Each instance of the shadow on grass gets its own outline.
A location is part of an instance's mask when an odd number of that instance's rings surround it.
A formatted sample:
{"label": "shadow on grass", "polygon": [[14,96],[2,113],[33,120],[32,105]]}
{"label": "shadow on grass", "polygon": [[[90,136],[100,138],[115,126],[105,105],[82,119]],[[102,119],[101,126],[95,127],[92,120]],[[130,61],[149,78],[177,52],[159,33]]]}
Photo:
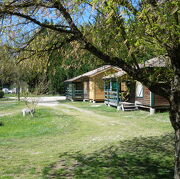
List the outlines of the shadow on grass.
{"label": "shadow on grass", "polygon": [[174,153],[173,140],[173,134],[168,134],[158,137],[147,137],[135,138],[132,140],[119,142],[117,145],[111,146],[96,152],[86,155],[79,152],[70,154],[69,153],[65,153],[60,156],[59,161],[44,168],[43,171],[43,177],[46,178],[83,178],[81,179],[88,178],[97,179],[102,178],[106,178],[110,179],[114,178],[131,179],[168,179],[173,178],[173,157]]}

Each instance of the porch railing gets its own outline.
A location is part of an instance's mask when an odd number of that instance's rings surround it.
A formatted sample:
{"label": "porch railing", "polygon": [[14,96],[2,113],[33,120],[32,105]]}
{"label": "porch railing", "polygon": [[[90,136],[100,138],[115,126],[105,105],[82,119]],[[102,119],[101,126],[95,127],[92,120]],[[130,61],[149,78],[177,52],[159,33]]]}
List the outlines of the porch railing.
{"label": "porch railing", "polygon": [[83,98],[84,97],[84,93],[83,90],[69,90],[69,88],[66,92],[67,99],[68,98]]}
{"label": "porch railing", "polygon": [[107,103],[111,103],[118,104],[120,101],[120,93],[117,91],[106,90],[104,91],[105,95],[105,102]]}

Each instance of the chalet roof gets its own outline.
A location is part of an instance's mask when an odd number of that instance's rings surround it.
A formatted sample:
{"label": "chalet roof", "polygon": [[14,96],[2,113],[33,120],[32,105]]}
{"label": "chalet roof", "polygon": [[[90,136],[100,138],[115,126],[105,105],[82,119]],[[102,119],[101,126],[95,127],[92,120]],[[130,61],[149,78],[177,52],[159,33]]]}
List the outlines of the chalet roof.
{"label": "chalet roof", "polygon": [[[144,64],[139,64],[140,69],[141,68],[150,67],[166,67],[170,65],[169,58],[167,57],[162,56],[160,57],[156,57],[146,61]],[[128,74],[126,72],[121,69],[122,70],[118,72],[104,77],[102,78],[105,79],[116,78],[124,76],[126,74]]]}
{"label": "chalet roof", "polygon": [[114,69],[118,71],[119,71],[122,69],[111,65],[105,65],[103,66],[98,68],[91,71],[85,73],[76,77],[66,80],[65,82],[71,82],[79,80],[85,77],[91,77],[96,76],[96,75],[109,69]]}
{"label": "chalet roof", "polygon": [[103,77],[103,79],[117,78],[122,76],[128,73],[126,73],[126,72],[121,69],[122,70],[116,73],[112,74],[111,74],[107,76]]}

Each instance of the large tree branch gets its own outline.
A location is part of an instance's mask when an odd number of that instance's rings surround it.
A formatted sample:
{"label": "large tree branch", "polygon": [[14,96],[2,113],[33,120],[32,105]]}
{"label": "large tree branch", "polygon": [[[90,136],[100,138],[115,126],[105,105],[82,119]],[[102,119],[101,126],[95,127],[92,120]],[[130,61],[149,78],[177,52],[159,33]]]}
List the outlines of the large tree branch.
{"label": "large tree branch", "polygon": [[72,30],[78,32],[80,34],[81,34],[79,30],[75,24],[72,18],[71,17],[71,16],[66,9],[62,4],[61,2],[56,0],[52,0],[53,3],[54,1],[54,3],[53,7],[59,9],[59,10],[62,14],[63,16],[66,20]]}
{"label": "large tree branch", "polygon": [[55,50],[61,49],[64,45],[69,44],[69,43],[74,41],[77,40],[77,37],[73,36],[66,38],[61,42],[59,42],[59,41],[51,45],[50,47],[46,48],[46,47],[42,49],[38,50],[28,49],[21,48],[23,49],[19,49],[19,52],[23,50],[23,51],[34,52],[38,53],[45,52],[49,52]]}
{"label": "large tree branch", "polygon": [[93,45],[91,43],[87,42],[84,48],[93,54],[97,57],[101,59],[107,64],[108,64],[120,67],[121,68],[128,73],[129,76],[134,77],[132,78],[141,82],[153,92],[160,95],[165,97],[167,99],[169,98],[170,92],[170,86],[166,83],[159,83],[157,82],[155,83],[149,80],[148,80],[150,75],[153,74],[152,69],[143,68],[145,69],[135,69],[129,64],[124,61],[124,60],[117,57],[110,57],[110,56],[105,54]]}
{"label": "large tree branch", "polygon": [[52,24],[50,25],[46,23],[43,23],[34,18],[31,17],[31,16],[23,14],[18,12],[14,12],[9,10],[0,10],[0,14],[12,15],[16,16],[29,20],[34,23],[42,27],[43,27],[54,30],[55,31],[57,31],[63,33],[73,34],[75,32],[71,30],[67,30],[65,29],[59,28],[59,24],[58,26],[56,25],[52,25]]}

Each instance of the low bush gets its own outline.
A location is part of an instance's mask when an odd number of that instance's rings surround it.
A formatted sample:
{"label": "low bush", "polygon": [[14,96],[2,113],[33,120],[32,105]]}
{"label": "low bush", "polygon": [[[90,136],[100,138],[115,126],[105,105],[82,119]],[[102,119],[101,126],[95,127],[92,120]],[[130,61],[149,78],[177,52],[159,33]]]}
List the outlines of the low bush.
{"label": "low bush", "polygon": [[0,91],[0,98],[3,98],[4,97],[4,93],[1,89]]}
{"label": "low bush", "polygon": [[1,120],[0,122],[0,126],[4,126],[4,124]]}

